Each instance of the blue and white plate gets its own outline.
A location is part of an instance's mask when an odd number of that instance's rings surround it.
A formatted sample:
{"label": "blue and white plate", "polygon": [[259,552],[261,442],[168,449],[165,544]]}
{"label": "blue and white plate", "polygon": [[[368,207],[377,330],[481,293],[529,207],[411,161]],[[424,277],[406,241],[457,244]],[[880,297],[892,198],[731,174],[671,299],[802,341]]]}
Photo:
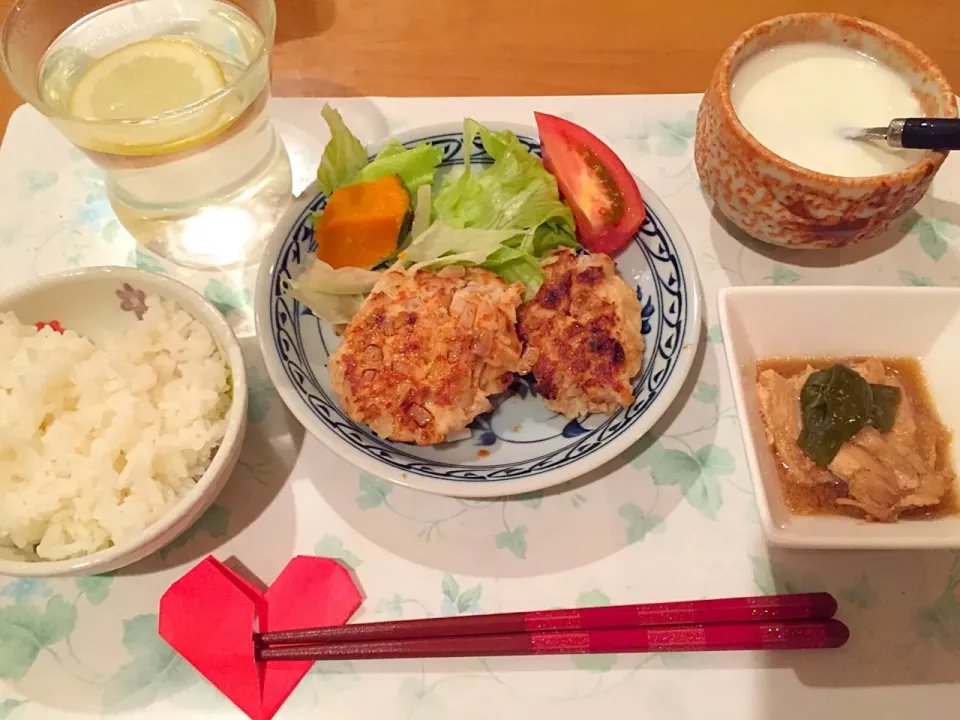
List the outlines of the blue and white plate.
{"label": "blue and white plate", "polygon": [[[437,494],[476,498],[504,496],[535,491],[573,479],[620,455],[650,429],[675,399],[690,370],[700,337],[701,299],[692,254],[675,220],[647,186],[639,183],[647,208],[647,218],[632,244],[615,257],[620,274],[635,287],[643,309],[644,359],[641,373],[634,381],[635,403],[611,417],[596,415],[571,421],[548,410],[534,394],[530,378],[518,379],[489,414],[476,418],[468,439],[425,447],[385,440],[346,416],[330,386],[326,360],[339,342],[333,331],[285,291],[285,281],[299,274],[315,248],[308,216],[324,207],[327,198],[312,185],[294,202],[265,251],[256,287],[255,312],[257,329],[268,372],[285,404],[313,436],[362,470],[396,483]],[[465,149],[461,124],[422,128],[396,137],[407,146],[426,141],[443,148],[443,168],[463,164],[465,151],[477,165],[492,162],[477,139],[472,147]],[[536,131],[527,127],[487,122],[488,127],[513,130],[532,152],[541,153]]]}

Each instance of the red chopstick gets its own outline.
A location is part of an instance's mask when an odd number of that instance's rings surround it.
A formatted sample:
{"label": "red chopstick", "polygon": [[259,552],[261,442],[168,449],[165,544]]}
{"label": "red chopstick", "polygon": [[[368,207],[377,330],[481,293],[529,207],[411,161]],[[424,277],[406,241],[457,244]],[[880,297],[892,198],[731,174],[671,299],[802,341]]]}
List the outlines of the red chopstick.
{"label": "red chopstick", "polygon": [[529,612],[521,612],[381,622],[264,633],[253,637],[260,646],[350,642],[487,635],[663,626],[727,624],[808,620],[827,620],[837,612],[837,602],[830,594],[822,592],[773,596],[747,597]]}
{"label": "red chopstick", "polygon": [[849,631],[843,623],[833,619],[812,621],[762,622],[711,625],[605,629],[582,631],[563,631],[383,640],[347,643],[330,643],[258,648],[257,659],[261,661],[296,660],[341,660],[577,654],[757,650],[790,650],[838,648],[849,639]]}

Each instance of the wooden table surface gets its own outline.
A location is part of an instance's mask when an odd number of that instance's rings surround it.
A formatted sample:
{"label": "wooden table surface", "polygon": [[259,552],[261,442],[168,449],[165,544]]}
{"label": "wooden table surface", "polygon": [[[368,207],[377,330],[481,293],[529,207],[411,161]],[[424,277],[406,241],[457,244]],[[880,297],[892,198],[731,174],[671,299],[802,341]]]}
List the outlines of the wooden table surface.
{"label": "wooden table surface", "polygon": [[[703,90],[718,57],[740,31],[763,19],[788,12],[828,10],[853,14],[887,26],[920,46],[940,64],[955,88],[960,88],[960,0],[667,0],[656,2],[623,0],[277,0],[279,18],[274,66],[274,91],[280,95],[392,95],[396,96],[645,93],[692,92]],[[10,114],[20,102],[5,81],[0,81],[0,133],[4,130]],[[0,0],[0,12],[5,13],[14,0]]]}

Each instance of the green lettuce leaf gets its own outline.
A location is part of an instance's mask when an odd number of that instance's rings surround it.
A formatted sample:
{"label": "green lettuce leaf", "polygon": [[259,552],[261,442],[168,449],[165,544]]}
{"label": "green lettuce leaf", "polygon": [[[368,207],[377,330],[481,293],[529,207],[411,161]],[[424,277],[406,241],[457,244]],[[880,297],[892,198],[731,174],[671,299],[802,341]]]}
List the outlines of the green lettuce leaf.
{"label": "green lettuce leaf", "polygon": [[350,183],[370,181],[393,175],[398,175],[411,196],[415,195],[419,187],[433,184],[435,172],[442,159],[442,150],[438,147],[423,143],[407,150],[399,141],[391,140],[381,151],[374,160],[360,170]]}
{"label": "green lettuce leaf", "polygon": [[371,162],[362,144],[347,127],[338,111],[326,104],[320,112],[330,129],[331,137],[324,150],[317,173],[317,186],[327,197],[340,187],[361,182],[373,181],[391,175],[398,175],[412,197],[418,188],[424,185],[432,185],[436,169],[442,160],[442,148],[422,143],[408,150],[398,141],[391,139]]}
{"label": "green lettuce leaf", "polygon": [[575,226],[572,211],[561,201],[555,177],[544,168],[540,159],[530,153],[511,131],[492,131],[467,118],[464,124],[464,144],[469,148],[478,133],[485,149],[494,161],[491,165],[474,172],[468,157],[462,174],[448,178],[434,200],[436,216],[449,226],[457,228],[513,229],[522,231],[533,230],[549,222],[553,231],[567,236],[567,242],[574,242]]}
{"label": "green lettuce leaf", "polygon": [[409,245],[400,255],[400,259],[404,264],[411,263],[409,270],[413,271],[423,268],[438,268],[453,264],[481,265],[493,254],[500,249],[503,243],[516,235],[516,231],[472,228],[451,228],[441,221],[437,221],[412,240]]}
{"label": "green lettuce leaf", "polygon": [[544,275],[540,263],[533,255],[518,248],[512,248],[503,244],[483,262],[483,267],[495,273],[509,283],[519,282],[524,285],[524,299],[528,300],[533,298],[542,285]]}
{"label": "green lettuce leaf", "polygon": [[317,187],[327,196],[331,195],[336,189],[353,181],[359,172],[368,165],[368,156],[362,144],[349,130],[337,110],[325,104],[320,113],[330,129],[331,138],[325,147],[317,173]]}
{"label": "green lettuce leaf", "polygon": [[414,212],[414,216],[409,234],[409,238],[414,238],[421,234],[430,226],[432,217],[432,204],[431,200],[432,192],[432,185],[424,185],[417,189]]}
{"label": "green lettuce leaf", "polygon": [[551,220],[542,224],[534,231],[532,245],[530,252],[538,258],[543,258],[552,251],[560,247],[567,247],[577,250],[580,246],[574,236],[566,226],[556,220]]}
{"label": "green lettuce leaf", "polygon": [[575,238],[575,224],[571,210],[561,201],[555,177],[545,169],[540,159],[528,151],[513,132],[490,130],[467,118],[464,123],[464,145],[470,148],[478,134],[484,148],[494,161],[491,165],[475,170],[467,154],[462,174],[449,176],[434,199],[434,212],[439,221],[452,228],[510,230],[514,232],[498,251],[488,256],[483,265],[509,282],[524,283],[526,300],[532,298],[543,283],[541,263],[551,251],[561,246],[579,248]]}

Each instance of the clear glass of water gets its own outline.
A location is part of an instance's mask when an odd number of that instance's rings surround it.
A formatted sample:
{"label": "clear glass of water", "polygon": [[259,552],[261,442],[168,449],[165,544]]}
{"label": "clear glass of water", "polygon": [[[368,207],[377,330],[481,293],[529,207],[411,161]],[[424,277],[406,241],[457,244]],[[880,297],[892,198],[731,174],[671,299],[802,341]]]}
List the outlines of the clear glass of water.
{"label": "clear glass of water", "polygon": [[194,268],[235,268],[260,261],[260,249],[291,199],[291,170],[288,155],[268,116],[270,58],[276,21],[274,0],[18,0],[0,30],[0,66],[15,91],[42,113],[105,172],[108,197],[120,222],[143,247],[175,263]]}

